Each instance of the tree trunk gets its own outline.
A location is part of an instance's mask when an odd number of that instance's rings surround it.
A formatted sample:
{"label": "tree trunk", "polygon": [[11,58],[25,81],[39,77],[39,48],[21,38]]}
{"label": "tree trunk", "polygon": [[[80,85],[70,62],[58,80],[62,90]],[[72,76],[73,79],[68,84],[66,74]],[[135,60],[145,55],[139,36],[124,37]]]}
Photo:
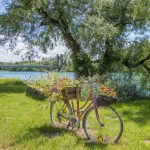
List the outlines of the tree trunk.
{"label": "tree trunk", "polygon": [[98,71],[99,75],[102,75],[106,73],[111,71],[112,63],[117,60],[116,59],[115,53],[113,49],[113,41],[112,41],[108,39],[106,39],[105,44],[105,52],[103,58],[102,64],[99,64],[99,68]]}
{"label": "tree trunk", "polygon": [[67,46],[72,50],[72,55],[74,70],[76,74],[77,72],[77,75],[82,76],[86,76],[86,78],[89,74],[89,68],[88,68],[90,64],[90,61],[87,59],[89,59],[86,53],[84,53],[80,46],[77,42],[73,37],[66,22],[62,19],[61,20],[61,25],[59,27],[62,32],[65,41]]}

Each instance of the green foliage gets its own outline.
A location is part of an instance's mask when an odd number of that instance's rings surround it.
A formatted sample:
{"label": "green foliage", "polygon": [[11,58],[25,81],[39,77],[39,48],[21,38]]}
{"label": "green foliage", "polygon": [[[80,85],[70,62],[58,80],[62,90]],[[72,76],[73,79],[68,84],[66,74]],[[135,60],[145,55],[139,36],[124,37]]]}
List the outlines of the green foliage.
{"label": "green foliage", "polygon": [[73,72],[73,63],[71,57],[71,53],[69,52],[65,52],[63,55],[63,69],[62,67],[61,71],[68,72]]}
{"label": "green foliage", "polygon": [[[72,58],[73,62],[74,71],[76,74],[76,75],[80,77],[81,76],[87,76],[86,74],[86,70],[88,70],[88,75],[93,75],[95,73],[95,69],[92,64],[92,61],[91,61],[89,56],[84,52],[79,52],[81,53],[78,53],[76,57],[72,54]],[[81,73],[85,72],[84,73],[84,74]]]}
{"label": "green foliage", "polygon": [[[45,96],[55,100],[57,99],[57,97],[63,98],[62,95],[61,91],[67,87],[76,87],[76,83],[77,84],[82,87],[81,88],[81,98],[82,100],[86,100],[91,89],[91,84],[96,83],[97,83],[96,88],[93,89],[94,91],[95,96],[98,96],[100,94],[104,94],[102,90],[101,92],[101,87],[103,86],[109,89],[112,89],[112,91],[116,91],[117,95],[120,100],[126,100],[144,98],[149,97],[150,90],[149,87],[149,76],[145,79],[142,74],[132,73],[129,74],[125,72],[121,72],[119,73],[113,73],[100,76],[97,74],[91,77],[84,78],[79,78],[78,80],[69,78],[65,78],[58,75],[59,74],[53,73],[49,74],[47,77],[41,76],[41,78],[37,78],[34,76],[31,78],[27,80],[27,84],[34,89],[36,89],[40,91],[45,94]],[[54,90],[58,91],[52,93],[53,89]],[[84,82],[89,80],[89,83]]]}
{"label": "green foliage", "polygon": [[[150,91],[149,86],[149,82],[146,82],[150,79],[146,80],[148,79],[143,80],[143,78],[142,74],[130,73],[130,74],[123,72],[119,72],[121,73],[116,73],[106,74],[102,76],[100,76],[97,74],[92,77],[85,78],[92,83],[99,83],[99,85],[107,87],[110,89],[112,89],[116,92],[119,99],[120,100],[127,100],[145,98],[149,98],[150,94],[149,96]],[[84,85],[83,87],[83,91],[84,99],[86,98],[88,94],[91,87]],[[99,88],[97,93],[96,91],[97,96],[98,94],[102,94],[102,92]],[[82,81],[86,79],[84,78],[79,79]],[[148,76],[147,78],[149,78]]]}
{"label": "green foliage", "polygon": [[115,74],[115,73],[111,75],[110,76],[111,84],[116,90],[118,94],[118,97],[122,100],[126,100],[137,99],[144,98],[148,97],[148,94],[150,91],[148,88],[147,90],[148,83],[143,84],[141,83],[140,74],[135,74],[131,75],[124,73],[125,74],[121,73]]}

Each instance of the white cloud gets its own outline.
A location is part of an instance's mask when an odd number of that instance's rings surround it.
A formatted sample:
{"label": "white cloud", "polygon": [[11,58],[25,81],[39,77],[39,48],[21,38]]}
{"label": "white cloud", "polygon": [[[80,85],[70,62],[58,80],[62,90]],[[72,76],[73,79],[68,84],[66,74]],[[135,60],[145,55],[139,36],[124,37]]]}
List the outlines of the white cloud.
{"label": "white cloud", "polygon": [[[10,61],[12,62],[21,61],[21,55],[25,55],[25,54],[27,51],[28,50],[26,45],[23,43],[21,38],[19,38],[17,45],[14,51],[11,52],[9,49],[8,44],[7,44],[4,46],[0,46],[0,62],[10,62]],[[62,54],[67,51],[67,48],[66,47],[62,45],[59,45],[57,46],[52,50],[49,49],[47,53],[45,54],[37,48],[35,48],[35,51],[38,51],[38,53],[40,57],[40,59],[43,57],[54,57],[58,54]],[[20,55],[16,55],[14,54],[17,50],[21,51]]]}
{"label": "white cloud", "polygon": [[21,57],[18,56],[13,54],[13,53],[2,47],[0,47],[0,62],[8,62],[12,61],[13,62],[17,61],[21,61]]}
{"label": "white cloud", "polygon": [[62,45],[60,45],[56,46],[53,50],[48,50],[47,55],[53,57],[54,57],[58,54],[64,54],[67,50],[67,48],[66,47]]}

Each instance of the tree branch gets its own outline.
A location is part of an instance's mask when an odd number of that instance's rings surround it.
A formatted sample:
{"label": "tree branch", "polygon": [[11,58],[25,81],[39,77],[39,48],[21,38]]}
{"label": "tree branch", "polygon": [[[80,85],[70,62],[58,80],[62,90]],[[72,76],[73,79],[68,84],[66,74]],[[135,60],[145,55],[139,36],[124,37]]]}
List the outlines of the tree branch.
{"label": "tree branch", "polygon": [[[138,19],[131,21],[126,20],[128,19],[121,19],[120,21],[115,23],[114,26],[115,27],[117,27],[121,25],[127,25],[136,24],[136,23],[144,20],[146,19]],[[125,20],[127,21],[124,21]],[[123,21],[123,22],[122,23],[122,21]]]}
{"label": "tree branch", "polygon": [[[129,62],[129,58],[125,59],[123,62],[124,65],[129,68],[134,68],[140,66],[138,65],[143,65],[145,67],[144,63],[148,60],[150,59],[150,54],[148,55],[144,58],[138,62],[134,64],[133,64]],[[146,66],[146,68],[147,68],[147,67]],[[148,70],[149,70],[149,69],[148,68]]]}
{"label": "tree branch", "polygon": [[42,9],[37,9],[37,10],[39,13],[40,14],[43,16],[44,20],[41,24],[46,25],[48,25],[48,23],[52,23],[54,25],[58,26],[59,25],[59,21],[56,19],[52,17],[50,17],[49,13],[46,11]]}
{"label": "tree branch", "polygon": [[143,66],[150,74],[150,68],[148,68],[144,63]]}
{"label": "tree branch", "polygon": [[144,62],[150,59],[150,53],[148,56],[138,62],[131,66],[136,67],[140,65],[144,64]]}

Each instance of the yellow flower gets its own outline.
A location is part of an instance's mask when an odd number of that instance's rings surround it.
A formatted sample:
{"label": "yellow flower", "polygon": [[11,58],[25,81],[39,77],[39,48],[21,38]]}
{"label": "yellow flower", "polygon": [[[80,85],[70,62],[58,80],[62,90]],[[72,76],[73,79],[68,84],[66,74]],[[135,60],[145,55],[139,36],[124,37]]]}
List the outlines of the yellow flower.
{"label": "yellow flower", "polygon": [[64,98],[62,94],[58,96],[60,97],[58,98],[63,99]]}

